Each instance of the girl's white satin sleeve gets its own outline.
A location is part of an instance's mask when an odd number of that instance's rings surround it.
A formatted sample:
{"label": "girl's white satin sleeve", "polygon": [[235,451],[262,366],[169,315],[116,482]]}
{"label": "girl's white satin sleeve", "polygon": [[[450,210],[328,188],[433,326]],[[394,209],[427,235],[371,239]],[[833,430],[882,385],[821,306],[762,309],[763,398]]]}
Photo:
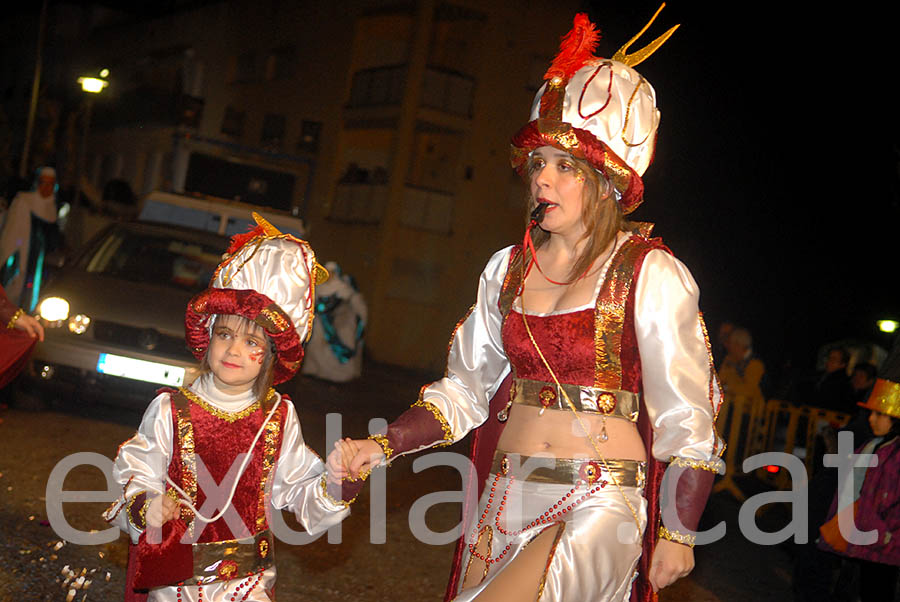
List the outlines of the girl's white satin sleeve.
{"label": "girl's white satin sleeve", "polygon": [[286,399],[281,399],[286,412],[281,449],[275,472],[271,494],[271,504],[278,509],[287,508],[292,511],[300,524],[312,535],[320,533],[343,520],[349,513],[349,506],[336,503],[326,498],[320,485],[321,478],[325,471],[325,466],[321,458],[305,444],[296,411],[292,403]]}
{"label": "girl's white satin sleeve", "polygon": [[502,318],[498,304],[500,292],[507,270],[511,246],[492,255],[480,277],[476,301],[470,313],[456,330],[451,341],[445,377],[424,388],[421,398],[437,407],[449,424],[454,442],[460,440],[470,431],[487,420],[490,400],[510,370],[509,361],[503,348],[501,336]]}
{"label": "girl's white satin sleeve", "polygon": [[133,526],[127,517],[127,504],[131,497],[143,491],[150,495],[165,491],[165,478],[172,453],[173,437],[173,426],[169,393],[162,393],[152,400],[144,414],[140,425],[136,434],[121,445],[114,463],[112,475],[115,481],[124,487],[123,493],[104,514],[110,523],[118,526],[130,535],[135,544],[138,540],[142,531]]}
{"label": "girl's white satin sleeve", "polygon": [[685,265],[664,250],[652,250],[646,255],[638,277],[635,301],[635,327],[641,362],[645,403],[654,432],[653,454],[658,460],[667,461],[673,456],[712,462],[722,470],[724,465],[719,457],[724,447],[713,426],[720,393],[710,363],[709,353],[699,314],[699,288]]}

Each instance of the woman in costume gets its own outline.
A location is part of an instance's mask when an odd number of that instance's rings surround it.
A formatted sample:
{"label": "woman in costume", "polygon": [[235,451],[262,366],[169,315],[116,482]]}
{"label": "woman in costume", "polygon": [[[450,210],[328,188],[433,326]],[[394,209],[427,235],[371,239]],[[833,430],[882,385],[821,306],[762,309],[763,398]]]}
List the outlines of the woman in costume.
{"label": "woman in costume", "polygon": [[[387,463],[404,454],[457,441],[475,429],[471,448],[481,491],[476,514],[466,522],[446,598],[457,600],[626,600],[636,577],[635,598],[645,600],[693,568],[693,536],[716,471],[721,470],[723,445],[713,429],[720,396],[698,303],[698,289],[688,270],[656,239],[648,239],[650,225],[629,223],[623,218],[643,201],[641,176],[651,161],[659,118],[653,87],[631,66],[665,40],[674,28],[644,50],[628,56],[624,47],[612,60],[593,57],[598,35],[585,15],[578,15],[533,104],[530,121],[512,139],[511,165],[528,180],[531,218],[523,244],[498,251],[489,261],[480,278],[476,303],[452,335],[446,377],[424,388],[415,404],[380,434],[363,441],[341,441],[328,461],[336,472],[351,480],[379,462]],[[679,476],[676,495],[669,495],[660,524],[660,484],[666,465]],[[360,485],[344,483],[347,498]]]}

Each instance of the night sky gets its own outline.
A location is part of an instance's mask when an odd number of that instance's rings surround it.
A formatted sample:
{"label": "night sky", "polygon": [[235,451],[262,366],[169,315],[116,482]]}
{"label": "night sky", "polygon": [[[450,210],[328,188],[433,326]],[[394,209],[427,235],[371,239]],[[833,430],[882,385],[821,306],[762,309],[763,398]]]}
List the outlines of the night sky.
{"label": "night sky", "polygon": [[[890,18],[869,1],[825,9],[821,3],[714,3],[671,1],[646,36],[648,42],[677,22],[683,25],[662,49],[637,68],[655,87],[662,116],[655,162],[645,176],[645,202],[633,217],[657,223],[655,232],[692,271],[701,288],[701,306],[712,332],[723,319],[747,326],[754,335],[756,352],[773,367],[791,359],[796,369],[810,368],[819,345],[849,337],[890,345],[890,337],[878,332],[873,321],[885,317],[900,318],[894,263],[895,231],[899,214],[896,96],[889,91],[897,77],[896,48],[891,48]],[[590,2],[589,14],[605,34],[598,53],[607,57],[642,27],[659,3],[639,1],[626,3]],[[792,5],[812,6],[802,13]]]}

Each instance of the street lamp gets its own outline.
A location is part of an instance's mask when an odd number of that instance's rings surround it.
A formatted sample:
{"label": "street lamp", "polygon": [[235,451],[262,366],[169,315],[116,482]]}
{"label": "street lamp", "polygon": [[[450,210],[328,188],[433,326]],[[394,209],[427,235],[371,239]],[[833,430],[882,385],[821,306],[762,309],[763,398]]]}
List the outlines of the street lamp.
{"label": "street lamp", "polygon": [[886,333],[893,333],[897,330],[900,325],[897,321],[888,319],[883,319],[876,322],[876,323],[880,331]]}
{"label": "street lamp", "polygon": [[81,180],[84,176],[86,156],[86,145],[87,141],[93,101],[95,95],[98,94],[110,84],[105,78],[109,75],[109,70],[104,68],[99,71],[99,77],[89,76],[78,77],[77,81],[81,86],[82,90],[86,93],[83,120],[83,130],[76,172],[75,193],[72,203],[76,206],[80,205]]}

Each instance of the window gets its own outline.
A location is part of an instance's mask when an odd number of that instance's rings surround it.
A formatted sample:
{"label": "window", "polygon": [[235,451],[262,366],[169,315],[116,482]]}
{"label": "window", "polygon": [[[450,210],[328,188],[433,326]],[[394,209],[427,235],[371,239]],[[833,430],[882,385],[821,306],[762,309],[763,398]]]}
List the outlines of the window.
{"label": "window", "polygon": [[246,113],[245,111],[239,111],[229,105],[226,109],[221,128],[221,132],[232,136],[239,137],[243,135]]}
{"label": "window", "polygon": [[302,121],[300,137],[297,144],[297,150],[302,152],[313,153],[318,151],[320,137],[322,126],[322,122],[305,120]]}
{"label": "window", "polygon": [[229,62],[228,70],[226,76],[226,82],[231,83],[255,81],[259,76],[257,69],[255,52],[250,51],[231,58]]}
{"label": "window", "polygon": [[274,114],[270,113],[265,115],[260,141],[262,145],[272,147],[280,148],[282,144],[286,127],[286,116],[279,114]]}
{"label": "window", "polygon": [[272,49],[266,58],[265,73],[265,77],[267,81],[290,79],[294,74],[296,66],[296,48],[293,46],[286,46]]}
{"label": "window", "polygon": [[355,107],[385,105],[397,105],[401,103],[405,84],[406,70],[406,65],[390,66],[361,70],[355,73],[351,89],[350,106]]}

